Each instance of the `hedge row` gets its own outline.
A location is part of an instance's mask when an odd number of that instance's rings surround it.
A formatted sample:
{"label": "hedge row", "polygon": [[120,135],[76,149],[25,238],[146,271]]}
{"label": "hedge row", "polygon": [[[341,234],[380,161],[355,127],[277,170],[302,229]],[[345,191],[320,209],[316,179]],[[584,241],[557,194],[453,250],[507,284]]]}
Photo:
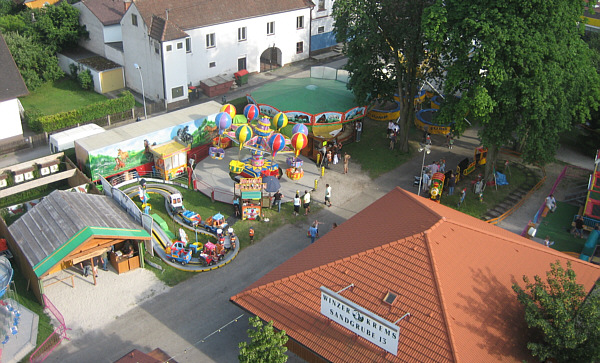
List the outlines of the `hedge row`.
{"label": "hedge row", "polygon": [[121,94],[119,98],[113,99],[109,99],[105,101],[92,104],[79,109],[50,115],[42,116],[33,112],[27,115],[27,120],[30,128],[35,132],[50,132],[67,128],[80,124],[84,124],[96,119],[104,117],[111,114],[120,113],[134,108],[135,104],[135,100],[133,96],[130,92],[126,91]]}

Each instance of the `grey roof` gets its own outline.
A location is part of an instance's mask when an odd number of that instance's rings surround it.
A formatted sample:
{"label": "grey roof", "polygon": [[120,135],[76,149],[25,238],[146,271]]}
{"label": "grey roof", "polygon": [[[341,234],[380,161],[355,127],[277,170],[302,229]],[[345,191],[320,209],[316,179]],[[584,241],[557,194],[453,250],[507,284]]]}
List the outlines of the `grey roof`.
{"label": "grey roof", "polygon": [[9,231],[20,247],[31,266],[34,266],[59,248],[79,231],[86,227],[102,227],[132,229],[142,229],[137,223],[110,198],[102,195],[87,194],[55,190],[9,227]]}
{"label": "grey roof", "polygon": [[0,91],[0,102],[27,95],[29,93],[20,73],[4,39],[0,32],[0,66]]}

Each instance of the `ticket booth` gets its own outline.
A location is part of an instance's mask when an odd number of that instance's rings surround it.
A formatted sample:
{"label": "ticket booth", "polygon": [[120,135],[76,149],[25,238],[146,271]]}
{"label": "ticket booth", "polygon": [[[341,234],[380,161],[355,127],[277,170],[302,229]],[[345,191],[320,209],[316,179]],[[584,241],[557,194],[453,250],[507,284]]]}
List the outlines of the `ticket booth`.
{"label": "ticket booth", "polygon": [[172,140],[167,142],[150,147],[150,150],[154,156],[155,167],[157,172],[159,173],[164,180],[169,180],[182,173],[186,172],[187,168],[187,153],[190,149],[190,145],[184,145],[176,140]]}
{"label": "ticket booth", "polygon": [[262,182],[262,178],[242,178],[236,186],[240,192],[235,194],[240,196],[242,220],[255,220],[261,216],[262,208],[262,192],[264,188],[264,183]]}

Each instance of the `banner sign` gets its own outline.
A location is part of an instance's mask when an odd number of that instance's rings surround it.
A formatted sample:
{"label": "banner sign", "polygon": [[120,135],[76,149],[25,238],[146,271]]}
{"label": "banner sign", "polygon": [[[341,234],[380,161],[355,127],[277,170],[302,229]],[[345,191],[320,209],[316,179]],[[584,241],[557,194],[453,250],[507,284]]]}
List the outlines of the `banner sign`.
{"label": "banner sign", "polygon": [[320,288],[321,294],[321,314],[374,344],[392,354],[397,355],[398,349],[400,330],[398,326],[361,307],[331,290],[323,286]]}

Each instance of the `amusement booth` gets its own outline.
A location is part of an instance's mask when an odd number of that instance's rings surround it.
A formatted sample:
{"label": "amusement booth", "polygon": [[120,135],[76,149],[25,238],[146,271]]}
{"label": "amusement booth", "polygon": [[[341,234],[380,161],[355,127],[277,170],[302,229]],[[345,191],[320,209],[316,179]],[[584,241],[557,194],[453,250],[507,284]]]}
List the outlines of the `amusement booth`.
{"label": "amusement booth", "polygon": [[236,186],[240,190],[236,191],[236,195],[240,195],[241,203],[241,215],[243,220],[255,220],[261,216],[262,206],[262,192],[264,188],[264,183],[262,182],[262,178],[242,178]]}
{"label": "amusement booth", "polygon": [[176,140],[172,140],[161,144],[150,147],[150,150],[154,156],[155,167],[157,172],[159,173],[164,180],[169,180],[180,174],[185,172],[187,167],[187,153],[190,149],[190,145],[185,145]]}

